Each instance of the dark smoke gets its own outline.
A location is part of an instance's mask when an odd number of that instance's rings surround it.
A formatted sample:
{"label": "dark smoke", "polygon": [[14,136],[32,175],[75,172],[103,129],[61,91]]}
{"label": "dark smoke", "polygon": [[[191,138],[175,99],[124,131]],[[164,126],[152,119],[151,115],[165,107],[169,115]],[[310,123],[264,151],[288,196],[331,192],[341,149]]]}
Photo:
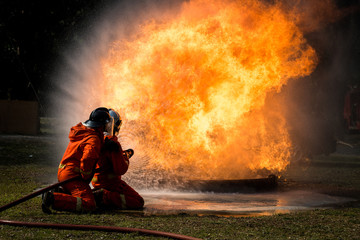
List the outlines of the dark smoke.
{"label": "dark smoke", "polygon": [[360,60],[360,15],[358,10],[360,5],[360,0],[350,5],[344,5],[343,1],[339,12],[344,11],[346,14],[336,21],[324,24],[319,28],[312,32],[308,33],[306,37],[308,41],[314,48],[318,54],[319,62],[317,68],[310,76],[305,79],[290,81],[288,85],[283,90],[281,94],[286,100],[288,107],[287,117],[291,130],[291,136],[295,144],[305,155],[310,156],[320,154],[328,154],[336,151],[336,141],[343,139],[345,134],[343,113],[344,103],[344,97],[350,86],[356,85],[360,85],[360,70],[359,66]]}

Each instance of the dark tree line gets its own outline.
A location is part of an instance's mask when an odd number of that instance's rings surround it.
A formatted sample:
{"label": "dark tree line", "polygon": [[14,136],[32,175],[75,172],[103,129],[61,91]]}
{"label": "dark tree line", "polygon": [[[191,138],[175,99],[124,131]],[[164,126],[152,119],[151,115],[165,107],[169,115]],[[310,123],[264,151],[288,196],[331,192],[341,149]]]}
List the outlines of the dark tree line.
{"label": "dark tree line", "polygon": [[56,0],[52,1],[38,0],[0,0],[0,76],[1,80],[0,99],[19,100],[29,100],[42,101],[43,94],[50,86],[49,78],[59,60],[62,51],[68,46],[75,43],[81,39],[83,30],[87,30],[92,27],[92,19],[97,17],[101,12],[111,1],[107,0]]}

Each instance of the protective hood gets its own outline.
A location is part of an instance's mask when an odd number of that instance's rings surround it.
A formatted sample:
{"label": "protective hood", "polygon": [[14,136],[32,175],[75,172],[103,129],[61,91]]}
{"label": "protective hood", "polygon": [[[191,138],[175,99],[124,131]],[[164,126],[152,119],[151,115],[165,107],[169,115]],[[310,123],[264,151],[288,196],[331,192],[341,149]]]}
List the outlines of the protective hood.
{"label": "protective hood", "polygon": [[70,130],[69,137],[70,141],[77,141],[82,139],[91,135],[97,135],[102,141],[103,137],[103,134],[99,130],[86,127],[82,123],[78,123],[77,125],[72,127]]}

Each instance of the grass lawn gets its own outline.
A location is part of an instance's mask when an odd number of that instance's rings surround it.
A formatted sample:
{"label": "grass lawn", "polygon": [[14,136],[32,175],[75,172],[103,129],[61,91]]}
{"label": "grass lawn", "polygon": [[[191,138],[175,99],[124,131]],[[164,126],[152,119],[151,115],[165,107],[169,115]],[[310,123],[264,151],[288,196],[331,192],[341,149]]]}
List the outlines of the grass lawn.
{"label": "grass lawn", "polygon": [[[328,194],[347,196],[358,199],[358,201],[329,209],[319,209],[267,216],[247,217],[233,217],[201,216],[182,214],[178,215],[146,216],[140,212],[136,213],[130,213],[115,211],[87,214],[80,214],[60,212],[49,215],[44,214],[41,210],[41,198],[37,197],[6,210],[0,213],[0,219],[31,222],[116,226],[121,227],[142,228],[180,234],[205,239],[360,239],[360,159],[356,156],[343,156],[336,155],[316,157],[306,168],[293,165],[285,176],[294,181],[288,181],[281,187],[282,191],[288,188],[304,188]],[[0,135],[0,207],[28,194],[39,188],[47,186],[49,179],[56,181],[57,161],[58,156],[53,156],[50,149],[56,143],[52,137],[25,137]],[[47,229],[18,227],[0,225],[0,239],[94,239],[160,239],[162,238],[134,233],[129,234],[117,233]]]}

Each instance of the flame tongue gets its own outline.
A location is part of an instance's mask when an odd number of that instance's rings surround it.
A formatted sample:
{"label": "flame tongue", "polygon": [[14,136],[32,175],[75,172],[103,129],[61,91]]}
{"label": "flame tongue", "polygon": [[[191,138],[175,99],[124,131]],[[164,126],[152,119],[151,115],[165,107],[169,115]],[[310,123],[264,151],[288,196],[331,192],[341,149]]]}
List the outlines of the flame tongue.
{"label": "flame tongue", "polygon": [[108,57],[102,60],[105,85],[107,89],[101,97],[103,104],[122,109],[126,114],[126,122],[122,130],[124,135],[131,133],[132,137],[124,137],[125,142],[137,150],[137,160],[151,169],[159,169],[190,178],[215,178],[219,179],[242,178],[257,170],[282,171],[288,165],[292,146],[283,114],[284,103],[273,101],[271,97],[290,79],[310,75],[316,64],[316,53],[307,43],[297,26],[289,20],[295,17],[284,13],[278,5],[265,4],[258,1],[205,1],[199,0],[185,3],[177,16],[164,22],[150,22],[143,25],[140,34],[132,41],[120,41],[115,43]]}

